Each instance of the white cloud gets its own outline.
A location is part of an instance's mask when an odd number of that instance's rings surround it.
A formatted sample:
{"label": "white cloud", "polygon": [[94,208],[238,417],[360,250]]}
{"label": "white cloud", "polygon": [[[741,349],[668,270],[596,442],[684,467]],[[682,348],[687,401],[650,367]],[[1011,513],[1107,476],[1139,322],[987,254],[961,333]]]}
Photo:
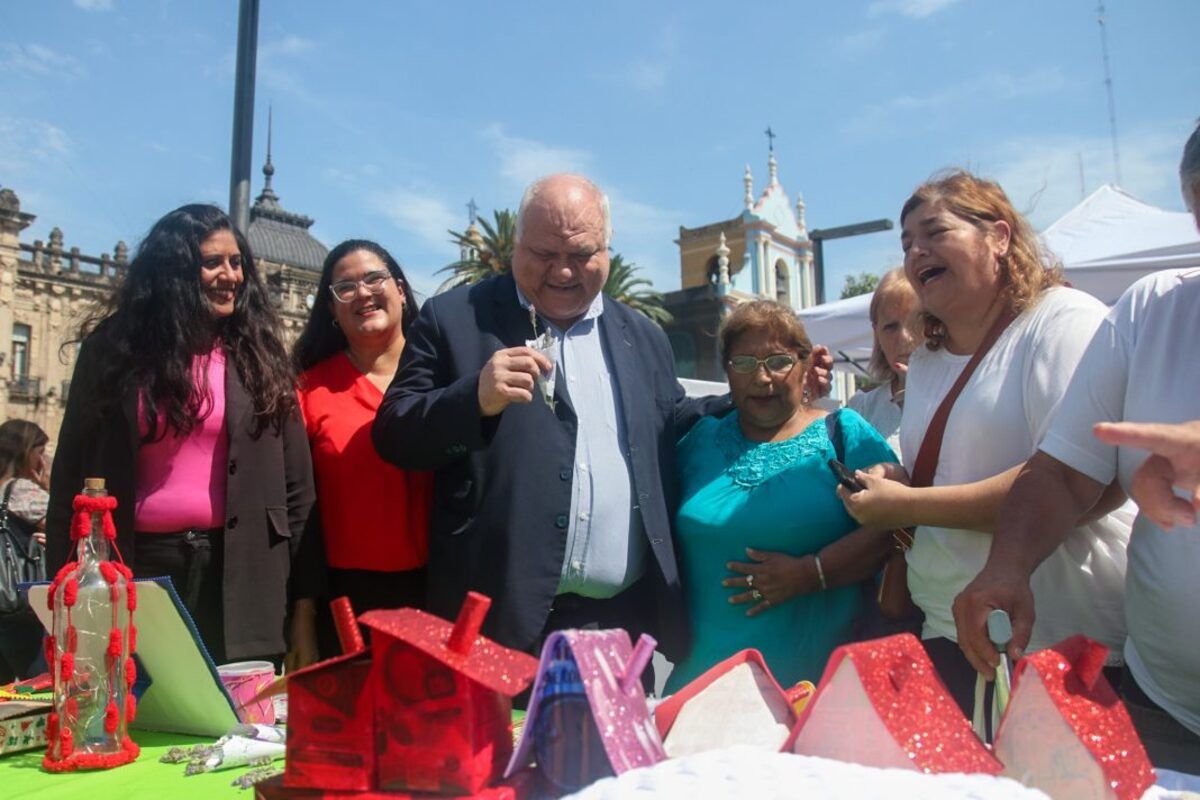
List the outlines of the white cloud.
{"label": "white cloud", "polygon": [[884,40],[885,32],[883,28],[875,27],[845,35],[838,40],[837,47],[840,52],[847,55],[855,55],[874,50]]}
{"label": "white cloud", "polygon": [[[1018,209],[1026,213],[1036,228],[1044,228],[1101,185],[1115,180],[1110,137],[1103,135],[1073,137],[1060,135],[1043,137],[1019,137],[1003,142],[991,150],[980,163],[978,170],[998,179]],[[1178,178],[1178,158],[1190,127],[1186,119],[1137,128],[1121,136],[1119,143],[1122,188],[1146,202],[1181,211],[1182,204]],[[1082,158],[1083,184],[1081,193],[1080,168]]]}
{"label": "white cloud", "polygon": [[899,14],[916,19],[923,19],[943,10],[959,1],[957,0],[875,0],[868,8],[868,15],[873,17],[888,14]]}
{"label": "white cloud", "polygon": [[45,76],[58,76],[72,78],[83,77],[85,71],[80,61],[72,56],[60,54],[52,49],[36,43],[24,44],[8,42],[0,44],[0,71],[6,71]]}
{"label": "white cloud", "polygon": [[88,11],[110,11],[114,9],[114,4],[113,0],[73,0],[73,4],[78,8]]}
{"label": "white cloud", "polygon": [[623,73],[624,80],[635,90],[647,93],[656,93],[665,88],[676,61],[678,47],[675,26],[671,24],[664,28],[651,54],[638,58],[632,58]]}
{"label": "white cloud", "polygon": [[282,39],[266,43],[259,48],[258,55],[259,59],[283,55],[296,55],[306,53],[315,49],[315,42],[300,36],[288,34]]}
{"label": "white cloud", "polygon": [[453,248],[449,241],[448,229],[461,228],[461,214],[455,214],[440,197],[417,189],[400,187],[378,194],[373,198],[372,205],[399,229],[415,236],[428,246],[439,251],[452,252]]}
{"label": "white cloud", "polygon": [[501,123],[493,123],[482,130],[481,135],[491,143],[499,160],[498,169],[501,176],[522,187],[545,175],[561,172],[585,173],[592,161],[592,155],[586,151],[572,148],[551,145],[535,140],[508,135]]}
{"label": "white cloud", "polygon": [[47,121],[17,117],[0,116],[0,175],[6,172],[23,173],[57,163],[74,155],[74,145],[68,134],[62,129]]}
{"label": "white cloud", "polygon": [[981,102],[1005,101],[1060,91],[1069,85],[1059,67],[1037,69],[1021,75],[992,72],[962,83],[947,85],[925,94],[917,95],[900,95],[881,103],[867,105],[843,124],[843,130],[848,133],[862,135],[885,135],[901,126],[898,118],[912,119],[915,115],[920,117],[921,124],[928,128],[937,125],[941,113],[959,114],[965,106]]}

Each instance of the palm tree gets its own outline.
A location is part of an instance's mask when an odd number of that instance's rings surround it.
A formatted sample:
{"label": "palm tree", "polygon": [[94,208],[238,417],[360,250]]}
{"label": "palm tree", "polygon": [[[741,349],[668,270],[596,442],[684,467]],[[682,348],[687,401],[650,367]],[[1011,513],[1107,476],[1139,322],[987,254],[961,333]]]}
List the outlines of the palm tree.
{"label": "palm tree", "polygon": [[477,219],[483,231],[472,236],[470,230],[465,233],[448,230],[451,240],[463,251],[472,255],[444,267],[438,272],[452,272],[451,276],[438,288],[438,294],[459,285],[475,283],[493,275],[510,271],[514,246],[515,216],[508,208],[494,211],[494,225],[482,218]]}
{"label": "palm tree", "polygon": [[612,253],[610,260],[610,269],[608,278],[603,288],[603,292],[613,299],[623,303],[661,326],[672,321],[672,314],[664,307],[662,294],[652,289],[652,283],[649,279],[635,276],[639,268],[632,262],[626,262],[620,253]]}
{"label": "palm tree", "polygon": [[[494,275],[510,271],[515,241],[515,215],[510,209],[494,210],[494,225],[481,217],[478,221],[483,233],[448,231],[453,243],[470,256],[443,267],[439,272],[452,272],[451,276],[436,290],[438,294],[461,285],[472,284]],[[620,253],[612,253],[610,260],[610,272],[602,292],[644,315],[660,326],[671,321],[672,317],[662,304],[662,295],[651,288],[651,281],[636,275],[639,268],[632,262],[625,262]]]}

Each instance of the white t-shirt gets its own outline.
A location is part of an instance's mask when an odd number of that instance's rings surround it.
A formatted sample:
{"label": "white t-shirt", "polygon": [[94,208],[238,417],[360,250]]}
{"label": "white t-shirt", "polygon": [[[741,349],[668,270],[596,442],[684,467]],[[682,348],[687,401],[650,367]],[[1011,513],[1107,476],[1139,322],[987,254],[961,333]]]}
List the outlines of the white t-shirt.
{"label": "white t-shirt", "polygon": [[[1164,270],[1137,281],[1118,301],[1097,333],[1080,363],[1079,378],[1073,382],[1040,449],[1097,481],[1107,485],[1116,475],[1128,492],[1134,472],[1147,456],[1142,449],[1104,445],[1092,435],[1092,425],[1102,421],[1122,421],[1178,423],[1200,418],[1200,270]],[[1124,652],[1129,668],[1145,694],[1193,732],[1200,735],[1200,525],[1164,531],[1140,514],[1130,541],[1126,615],[1129,633]]]}
{"label": "white t-shirt", "polygon": [[[996,341],[960,394],[949,417],[933,482],[934,486],[970,483],[996,475],[1028,460],[1035,453],[1085,348],[1107,311],[1095,297],[1062,286],[1046,292],[1036,305],[1022,313]],[[1080,632],[1109,646],[1118,657],[1125,638],[1123,588],[1130,522],[1111,515],[1078,529],[1033,573],[1032,585],[1038,614],[1029,649],[1042,649]],[[956,638],[952,600],[983,567],[991,546],[992,534],[921,525],[907,558],[909,587],[915,603],[925,612],[924,638]],[[913,465],[931,417],[971,357],[921,347],[911,355],[900,439],[905,464]]]}
{"label": "white t-shirt", "polygon": [[866,392],[859,392],[850,397],[846,405],[860,414],[879,432],[899,459],[900,453],[899,432],[902,413],[902,407],[893,400],[889,382]]}

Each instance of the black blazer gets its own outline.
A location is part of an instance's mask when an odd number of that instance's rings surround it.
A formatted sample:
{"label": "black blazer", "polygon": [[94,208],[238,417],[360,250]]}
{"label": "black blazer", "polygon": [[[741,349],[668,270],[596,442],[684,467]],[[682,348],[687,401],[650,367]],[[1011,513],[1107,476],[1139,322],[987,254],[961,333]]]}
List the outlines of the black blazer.
{"label": "black blazer", "polygon": [[[512,276],[504,275],[427,300],[410,332],[397,375],[386,393],[373,427],[373,441],[382,458],[404,469],[435,470],[434,503],[430,522],[428,601],[431,612],[453,620],[467,590],[478,590],[494,600],[483,631],[507,646],[528,650],[542,631],[558,586],[565,550],[578,422],[564,381],[556,381],[556,410],[541,401],[510,405],[497,417],[481,418],[478,400],[479,371],[498,349],[523,345],[533,335],[528,313],[519,305]],[[598,325],[620,391],[630,454],[632,489],[653,557],[648,560],[644,614],[628,626],[654,633],[665,653],[679,657],[689,641],[672,532],[672,518],[678,502],[675,457],[676,441],[705,411],[729,409],[728,397],[697,401],[687,399],[675,376],[673,355],[665,334],[643,316],[606,297]]]}
{"label": "black blazer", "polygon": [[[293,575],[292,563],[298,554],[314,497],[310,450],[302,422],[295,414],[277,435],[270,426],[255,439],[253,404],[231,362],[225,378],[226,424],[229,436],[229,460],[227,468],[224,562],[224,617],[226,654],[230,659],[281,653],[287,649],[285,632],[290,580],[300,597],[311,595],[296,588],[305,578],[319,582],[324,576]],[[73,553],[68,535],[73,501],[87,477],[105,477],[108,492],[119,501],[113,518],[118,531],[117,543],[126,562],[133,566],[137,557],[134,540],[135,456],[139,445],[136,392],[124,389],[120,409],[110,408],[99,418],[86,407],[96,402],[98,369],[106,350],[102,329],[88,338],[80,349],[52,467],[50,504],[47,517],[47,546],[51,576]]]}

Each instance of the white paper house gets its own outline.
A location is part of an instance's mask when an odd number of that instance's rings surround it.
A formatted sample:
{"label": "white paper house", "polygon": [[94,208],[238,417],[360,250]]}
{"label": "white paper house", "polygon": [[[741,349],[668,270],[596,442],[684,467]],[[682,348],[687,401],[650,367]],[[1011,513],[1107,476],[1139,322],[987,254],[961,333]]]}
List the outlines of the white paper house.
{"label": "white paper house", "polygon": [[1000,773],[1001,766],[974,734],[968,722],[940,680],[919,641],[908,633],[837,648],[828,662],[822,681],[784,748],[787,752],[835,759],[873,767],[910,769],[930,773]]}
{"label": "white paper house", "polygon": [[778,752],[797,719],[788,698],[771,673],[758,650],[743,650],[711,668],[656,707],[655,720],[668,757],[675,758],[734,745],[748,745],[767,751]]}
{"label": "white paper house", "polygon": [[1140,797],[1156,778],[1125,708],[1101,671],[1108,651],[1103,645],[1081,636],[1074,636],[1051,648],[1029,655],[1016,665],[1013,692],[996,736],[995,753],[1005,767],[1003,774],[1042,791],[1055,800],[1129,800]]}

